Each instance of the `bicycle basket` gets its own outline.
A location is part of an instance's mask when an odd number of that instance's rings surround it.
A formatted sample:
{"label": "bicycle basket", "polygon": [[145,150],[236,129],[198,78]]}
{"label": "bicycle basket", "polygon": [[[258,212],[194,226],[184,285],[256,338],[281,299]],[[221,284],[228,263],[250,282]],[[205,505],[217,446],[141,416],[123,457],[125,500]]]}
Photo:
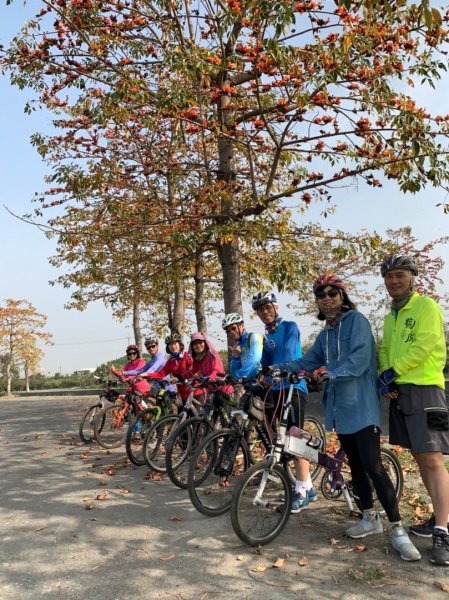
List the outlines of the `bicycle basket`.
{"label": "bicycle basket", "polygon": [[249,414],[258,420],[263,420],[264,414],[264,404],[261,398],[257,396],[252,395],[250,400],[249,411],[248,409]]}

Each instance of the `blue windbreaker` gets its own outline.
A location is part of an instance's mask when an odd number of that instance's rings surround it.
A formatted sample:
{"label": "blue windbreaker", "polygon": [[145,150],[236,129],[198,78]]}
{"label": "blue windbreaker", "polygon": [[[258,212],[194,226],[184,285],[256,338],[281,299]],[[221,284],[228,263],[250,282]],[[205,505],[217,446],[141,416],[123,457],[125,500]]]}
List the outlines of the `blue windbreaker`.
{"label": "blue windbreaker", "polygon": [[376,384],[377,372],[375,344],[370,325],[366,317],[357,311],[351,310],[343,315],[339,323],[334,327],[327,326],[320,332],[313,345],[302,358],[286,363],[273,364],[275,368],[292,372],[302,370],[311,371],[323,366],[327,368],[329,376],[323,395],[323,402],[325,413],[325,426],[328,431],[334,429],[338,433],[345,434],[354,433],[370,425],[381,426],[380,402]]}

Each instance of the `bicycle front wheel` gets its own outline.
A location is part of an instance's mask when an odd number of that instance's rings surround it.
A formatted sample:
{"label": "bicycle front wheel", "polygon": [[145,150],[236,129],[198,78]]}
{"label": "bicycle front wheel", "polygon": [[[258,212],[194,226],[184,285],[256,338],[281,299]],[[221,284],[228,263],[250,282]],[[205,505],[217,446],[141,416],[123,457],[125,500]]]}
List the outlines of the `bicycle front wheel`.
{"label": "bicycle front wheel", "polygon": [[291,509],[292,497],[292,489],[289,477],[284,468],[279,465],[272,467],[265,461],[249,468],[239,480],[233,494],[231,506],[231,523],[236,534],[243,542],[251,546],[264,545],[270,542],[280,534],[288,521]]}
{"label": "bicycle front wheel", "polygon": [[168,439],[165,459],[166,463],[166,472],[173,484],[182,489],[187,489],[187,485],[189,468],[192,457],[198,445],[212,430],[211,424],[202,416],[188,418],[185,422],[175,429]]}
{"label": "bicycle front wheel", "polygon": [[115,448],[121,445],[125,440],[127,430],[131,417],[131,413],[129,409],[124,410],[122,406],[118,405],[111,405],[96,414],[93,422],[94,426],[95,438],[101,446],[108,449]]}
{"label": "bicycle front wheel", "polygon": [[94,426],[93,424],[96,413],[102,406],[101,402],[89,407],[80,423],[79,428],[79,436],[81,440],[84,444],[90,444],[94,439]]}
{"label": "bicycle front wheel", "polygon": [[145,464],[145,461],[143,453],[143,446],[145,434],[152,425],[155,420],[158,410],[152,406],[139,412],[129,425],[126,436],[126,453],[131,462],[137,466],[141,466]]}
{"label": "bicycle front wheel", "polygon": [[162,473],[166,472],[165,459],[167,445],[169,436],[180,423],[180,416],[176,415],[168,415],[153,423],[146,433],[144,438],[143,447],[143,456],[146,463],[154,471]]}
{"label": "bicycle front wheel", "polygon": [[[326,445],[326,439],[325,430],[321,422],[316,417],[310,416],[306,416],[304,422],[303,429],[310,434],[323,440],[323,451],[325,451]],[[293,486],[296,479],[295,467],[296,459],[293,457],[289,457],[287,461],[285,461],[285,468],[286,468]],[[319,464],[309,461],[309,471],[312,482],[318,478],[322,468]]]}
{"label": "bicycle front wheel", "polygon": [[238,477],[247,470],[250,464],[250,452],[244,439],[236,432],[230,429],[223,429],[211,433],[199,444],[190,462],[190,467],[188,475],[188,490],[190,499],[194,507],[203,514],[211,517],[220,515],[228,511],[231,505],[232,495]]}

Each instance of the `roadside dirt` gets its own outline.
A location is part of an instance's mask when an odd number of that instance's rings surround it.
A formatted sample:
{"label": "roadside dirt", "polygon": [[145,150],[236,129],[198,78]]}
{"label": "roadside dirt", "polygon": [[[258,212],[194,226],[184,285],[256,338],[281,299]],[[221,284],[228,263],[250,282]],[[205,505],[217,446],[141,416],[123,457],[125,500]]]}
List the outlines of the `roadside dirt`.
{"label": "roadside dirt", "polygon": [[[355,519],[347,517],[344,502],[321,499],[299,515],[292,515],[286,529],[273,543],[260,549],[249,548],[241,544],[231,528],[228,514],[211,520],[202,516],[191,506],[187,493],[172,486],[169,480],[152,476],[146,467],[136,468],[128,462],[123,448],[109,452],[96,446],[82,446],[77,437],[78,423],[90,400],[85,398],[0,399],[0,431],[2,491],[0,505],[1,524],[0,529],[0,599],[5,600],[51,599],[74,600],[85,597],[95,600],[126,598],[175,598],[183,600],[230,599],[311,599],[320,598],[352,600],[366,598],[383,600],[398,597],[435,599],[449,597],[449,569],[431,566],[429,562],[430,540],[414,539],[423,557],[419,563],[405,563],[390,547],[388,533],[369,537],[361,542],[344,538],[343,531]],[[406,492],[400,506],[407,522],[418,516],[426,517],[426,497],[413,465],[403,456],[406,473]]]}

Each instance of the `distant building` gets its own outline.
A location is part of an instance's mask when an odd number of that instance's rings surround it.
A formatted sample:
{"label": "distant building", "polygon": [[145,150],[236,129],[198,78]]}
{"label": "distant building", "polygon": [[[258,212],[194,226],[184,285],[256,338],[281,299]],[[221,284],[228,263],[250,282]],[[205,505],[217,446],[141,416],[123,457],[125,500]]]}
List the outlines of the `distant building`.
{"label": "distant building", "polygon": [[84,368],[86,369],[82,369],[74,371],[74,374],[77,375],[86,375],[95,372],[96,368]]}

